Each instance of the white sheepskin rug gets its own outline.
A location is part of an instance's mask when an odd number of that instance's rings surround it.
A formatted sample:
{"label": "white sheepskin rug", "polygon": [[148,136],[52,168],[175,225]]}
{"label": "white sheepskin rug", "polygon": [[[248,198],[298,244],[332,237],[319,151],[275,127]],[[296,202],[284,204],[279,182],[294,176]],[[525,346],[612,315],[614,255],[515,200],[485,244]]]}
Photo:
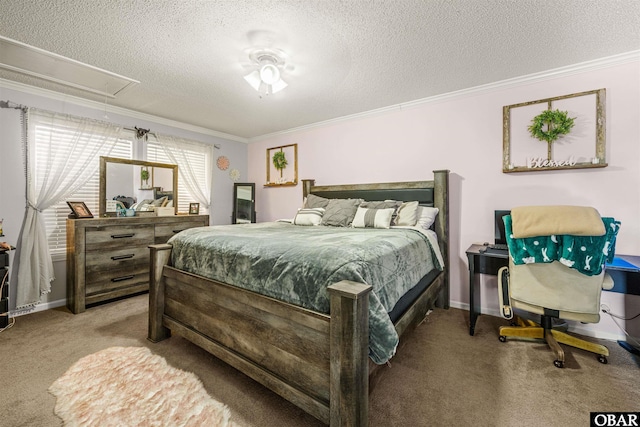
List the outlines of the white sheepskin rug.
{"label": "white sheepskin rug", "polygon": [[119,426],[177,426],[215,426],[225,427],[232,426],[229,409],[223,404],[211,398],[196,375],[169,366],[164,358],[152,354],[149,349],[142,347],[112,347],[80,359],[61,377],[50,386],[49,392],[58,398],[54,411],[64,422],[64,426]]}

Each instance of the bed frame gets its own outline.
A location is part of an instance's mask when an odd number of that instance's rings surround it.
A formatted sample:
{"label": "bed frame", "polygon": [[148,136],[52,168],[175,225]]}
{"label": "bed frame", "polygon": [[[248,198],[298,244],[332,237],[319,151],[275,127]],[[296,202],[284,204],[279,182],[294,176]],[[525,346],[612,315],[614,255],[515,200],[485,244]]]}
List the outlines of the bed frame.
{"label": "bed frame", "polygon": [[[170,266],[171,244],[151,245],[149,325],[148,340],[157,342],[177,333],[275,392],[325,423],[334,426],[368,426],[368,398],[370,378],[386,367],[373,364],[368,357],[368,295],[372,286],[344,280],[328,287],[330,298],[330,315],[321,314],[232,286],[182,271]],[[314,186],[310,179],[303,182],[303,193],[335,198],[358,197],[368,200],[419,200],[421,204],[439,207],[439,212],[434,226],[446,266],[394,325],[401,338],[405,331],[421,322],[434,305],[449,309],[449,247],[448,170],[437,170],[432,181],[332,186]]]}

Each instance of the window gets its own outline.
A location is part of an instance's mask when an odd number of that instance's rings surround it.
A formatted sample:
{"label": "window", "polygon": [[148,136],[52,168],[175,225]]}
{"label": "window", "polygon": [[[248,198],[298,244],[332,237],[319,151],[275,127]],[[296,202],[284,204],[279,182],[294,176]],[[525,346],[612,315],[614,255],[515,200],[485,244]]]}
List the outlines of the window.
{"label": "window", "polygon": [[[133,132],[124,130],[116,138],[112,137],[106,145],[103,140],[110,138],[102,134],[99,125],[85,132],[81,118],[75,119],[67,115],[61,119],[57,116],[55,121],[38,123],[33,127],[34,148],[31,158],[33,163],[36,183],[50,180],[48,165],[54,162],[62,162],[75,172],[61,181],[68,181],[85,169],[88,162],[93,162],[97,156],[106,156],[174,164],[178,164],[180,173],[188,172],[189,178],[192,182],[188,185],[182,177],[178,177],[178,211],[188,212],[190,202],[200,202],[200,214],[208,214],[209,192],[213,153],[210,145],[167,136],[168,143],[136,139]],[[55,260],[64,259],[66,252],[66,220],[70,212],[66,201],[83,201],[96,217],[99,211],[99,171],[96,167],[95,171],[90,177],[84,176],[82,180],[89,179],[81,189],[64,196],[63,200],[43,210],[42,214],[45,224],[50,253]],[[54,184],[61,189],[69,183],[61,182]],[[180,163],[188,163],[181,172]]]}
{"label": "window", "polygon": [[[191,143],[184,141],[178,141],[174,138],[171,138],[172,144],[179,145],[180,149],[181,157],[177,158],[167,153],[162,143],[157,141],[147,141],[147,161],[166,163],[173,164],[178,164],[178,212],[189,212],[189,203],[194,202],[200,202],[200,214],[208,214],[208,209],[204,206],[201,200],[186,183],[183,174],[190,173],[196,180],[195,186],[204,191],[209,191],[209,179],[212,162],[211,147],[205,144]],[[182,163],[188,163],[188,173],[187,166]],[[205,194],[207,200],[209,195]]]}
{"label": "window", "polygon": [[[71,212],[65,200],[83,201],[94,215],[98,216],[99,174],[99,169],[90,178],[80,191],[73,193],[60,202],[43,211],[42,214],[46,227],[50,253],[54,259],[63,259],[66,252],[66,219]],[[55,145],[61,153],[69,152],[69,145],[73,143],[70,138],[65,138],[63,133],[58,130],[44,127],[36,127],[36,165],[44,163],[43,156],[51,155],[49,139],[55,137]],[[133,133],[130,139],[119,138],[112,149],[107,149],[99,155],[131,159],[133,150]],[[36,166],[36,179],[42,179],[46,171]],[[92,139],[85,139],[82,143],[91,144]],[[82,164],[81,159],[75,159],[76,164]]]}

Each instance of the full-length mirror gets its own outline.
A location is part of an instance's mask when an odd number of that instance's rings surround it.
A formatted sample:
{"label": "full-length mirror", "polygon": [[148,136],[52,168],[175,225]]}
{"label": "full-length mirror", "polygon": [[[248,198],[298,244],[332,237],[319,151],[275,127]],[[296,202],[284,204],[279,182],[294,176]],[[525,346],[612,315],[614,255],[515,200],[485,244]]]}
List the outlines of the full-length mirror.
{"label": "full-length mirror", "polygon": [[157,208],[173,207],[173,214],[177,214],[178,198],[177,190],[178,170],[177,165],[109,157],[100,157],[100,189],[99,212],[100,216],[115,216],[117,212],[127,208],[132,215],[135,210],[135,215],[154,214]]}
{"label": "full-length mirror", "polygon": [[245,223],[256,223],[255,206],[254,202],[255,198],[255,183],[234,183],[234,191],[233,210],[232,221],[234,224]]}

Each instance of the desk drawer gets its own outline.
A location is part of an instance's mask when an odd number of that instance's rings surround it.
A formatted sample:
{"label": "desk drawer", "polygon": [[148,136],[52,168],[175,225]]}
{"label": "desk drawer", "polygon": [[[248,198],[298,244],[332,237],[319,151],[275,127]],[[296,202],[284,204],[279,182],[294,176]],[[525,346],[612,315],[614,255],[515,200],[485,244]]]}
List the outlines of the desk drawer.
{"label": "desk drawer", "polygon": [[154,226],[150,224],[148,225],[126,226],[109,226],[89,228],[86,229],[85,239],[86,251],[102,251],[110,249],[117,249],[135,246],[145,246],[154,243]]}

